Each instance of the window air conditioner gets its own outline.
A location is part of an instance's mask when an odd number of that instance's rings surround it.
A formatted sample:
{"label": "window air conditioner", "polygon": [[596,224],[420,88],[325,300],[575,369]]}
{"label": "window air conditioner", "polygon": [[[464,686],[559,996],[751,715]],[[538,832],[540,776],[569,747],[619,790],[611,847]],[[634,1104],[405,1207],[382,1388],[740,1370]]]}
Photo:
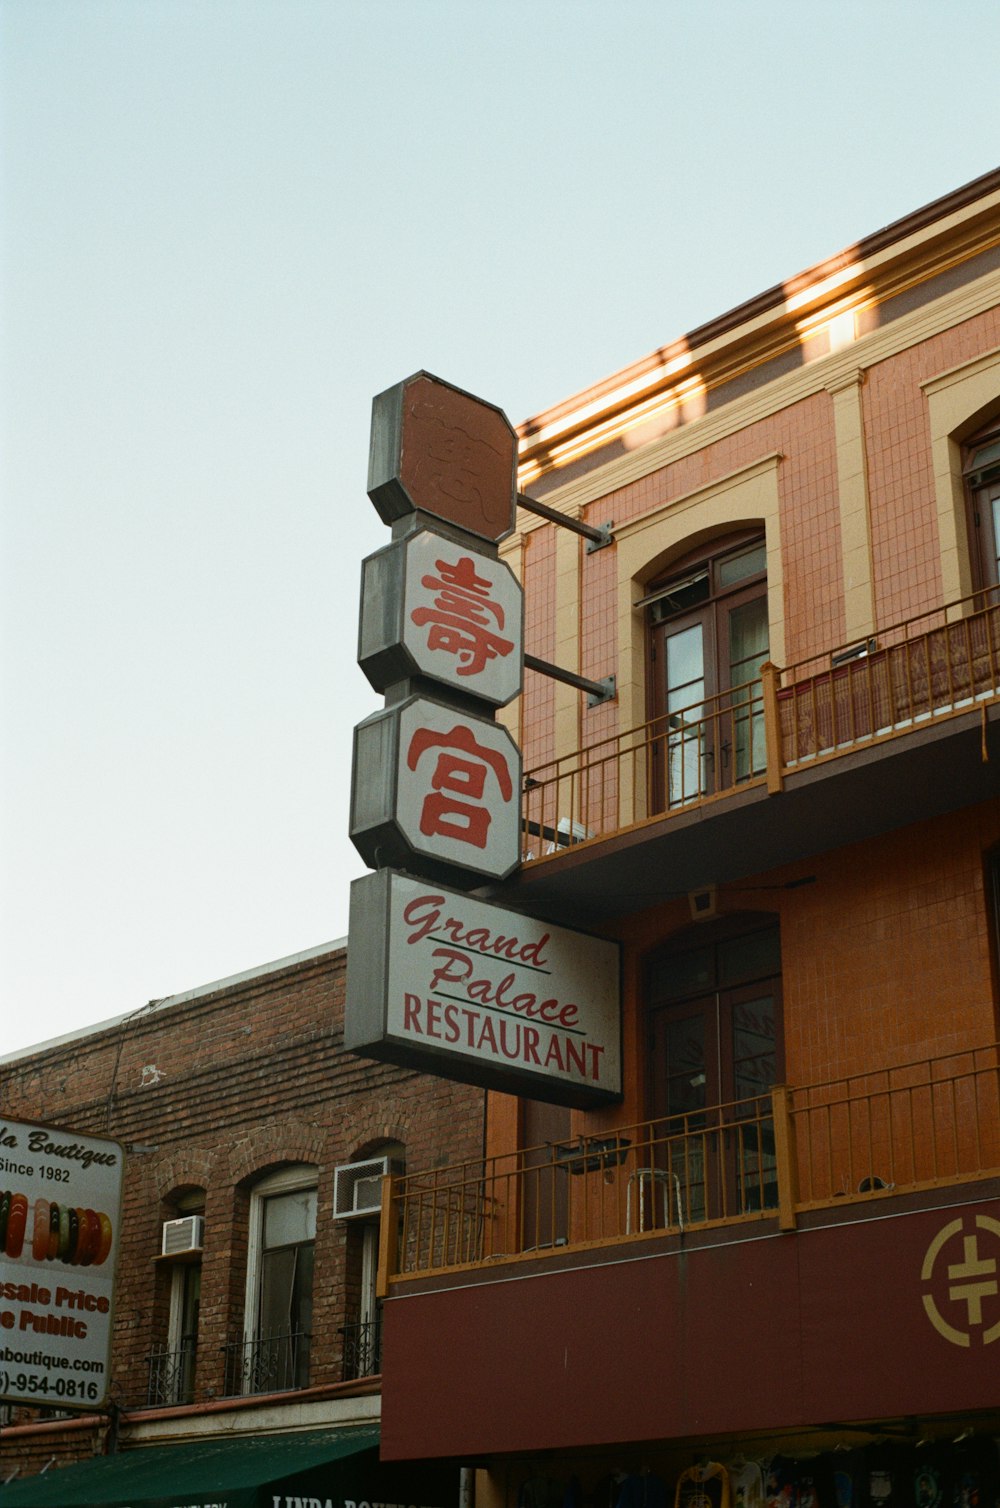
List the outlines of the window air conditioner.
{"label": "window air conditioner", "polygon": [[334,1218],[343,1219],[379,1215],[381,1208],[381,1195],[382,1179],[386,1174],[399,1175],[403,1172],[403,1163],[385,1156],[341,1166],[334,1171]]}
{"label": "window air conditioner", "polygon": [[204,1228],[204,1216],[193,1215],[164,1222],[162,1229],[161,1256],[178,1256],[194,1251],[199,1251],[203,1248]]}

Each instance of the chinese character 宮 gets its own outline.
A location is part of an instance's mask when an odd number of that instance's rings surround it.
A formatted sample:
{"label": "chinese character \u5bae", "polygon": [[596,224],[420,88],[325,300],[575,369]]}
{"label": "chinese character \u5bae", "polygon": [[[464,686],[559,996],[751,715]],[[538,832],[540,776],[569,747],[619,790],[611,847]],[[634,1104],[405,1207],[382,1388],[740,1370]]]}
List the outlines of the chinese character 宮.
{"label": "chinese character \u5bae", "polygon": [[437,761],[430,778],[430,791],[422,805],[420,831],[427,837],[440,836],[455,839],[481,849],[485,848],[492,818],[486,781],[492,773],[504,803],[511,801],[513,789],[510,771],[502,753],[479,743],[469,727],[458,724],[446,734],[422,727],[414,732],[407,753],[407,764],[414,772],[424,753],[438,748]]}
{"label": "chinese character \u5bae", "polygon": [[411,614],[411,620],[419,629],[428,626],[427,648],[455,655],[459,661],[457,675],[468,676],[478,675],[491,659],[509,655],[514,647],[513,641],[505,638],[497,631],[504,628],[504,612],[502,606],[490,596],[491,582],[476,573],[474,560],[464,555],[453,563],[443,560],[435,561],[439,576],[425,575],[420,583],[434,594],[432,606],[416,608]]}

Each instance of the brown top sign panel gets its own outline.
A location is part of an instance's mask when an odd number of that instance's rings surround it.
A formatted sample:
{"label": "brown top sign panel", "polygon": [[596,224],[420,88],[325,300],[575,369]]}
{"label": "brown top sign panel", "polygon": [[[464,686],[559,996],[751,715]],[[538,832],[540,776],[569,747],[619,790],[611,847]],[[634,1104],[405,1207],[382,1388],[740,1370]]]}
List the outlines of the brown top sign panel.
{"label": "brown top sign panel", "polygon": [[418,509],[486,540],[499,541],[512,531],[515,516],[517,435],[500,409],[426,373],[419,373],[374,399],[368,491],[384,522],[390,523]]}

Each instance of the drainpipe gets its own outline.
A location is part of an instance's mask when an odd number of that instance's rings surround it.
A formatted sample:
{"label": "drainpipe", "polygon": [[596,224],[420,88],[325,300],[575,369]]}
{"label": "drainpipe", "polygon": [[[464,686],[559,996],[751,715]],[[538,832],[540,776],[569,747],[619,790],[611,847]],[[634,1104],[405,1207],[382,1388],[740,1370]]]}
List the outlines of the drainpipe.
{"label": "drainpipe", "polygon": [[474,1468],[462,1467],[460,1473],[459,1508],[474,1508]]}

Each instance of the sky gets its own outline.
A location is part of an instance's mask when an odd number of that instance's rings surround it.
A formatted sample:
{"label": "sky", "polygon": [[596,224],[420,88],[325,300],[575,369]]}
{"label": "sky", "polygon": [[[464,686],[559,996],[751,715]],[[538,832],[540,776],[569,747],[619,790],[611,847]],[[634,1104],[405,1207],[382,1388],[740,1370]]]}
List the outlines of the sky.
{"label": "sky", "polygon": [[389,539],[365,492],[371,396],[423,367],[496,404],[516,423],[997,165],[1000,113],[974,62],[1000,52],[1000,9],[993,0],[843,0],[825,7],[798,0],[244,0],[0,0],[0,1056],[345,935],[349,882],[365,869],[347,838],[352,726],[382,704],[355,665],[360,562]]}

